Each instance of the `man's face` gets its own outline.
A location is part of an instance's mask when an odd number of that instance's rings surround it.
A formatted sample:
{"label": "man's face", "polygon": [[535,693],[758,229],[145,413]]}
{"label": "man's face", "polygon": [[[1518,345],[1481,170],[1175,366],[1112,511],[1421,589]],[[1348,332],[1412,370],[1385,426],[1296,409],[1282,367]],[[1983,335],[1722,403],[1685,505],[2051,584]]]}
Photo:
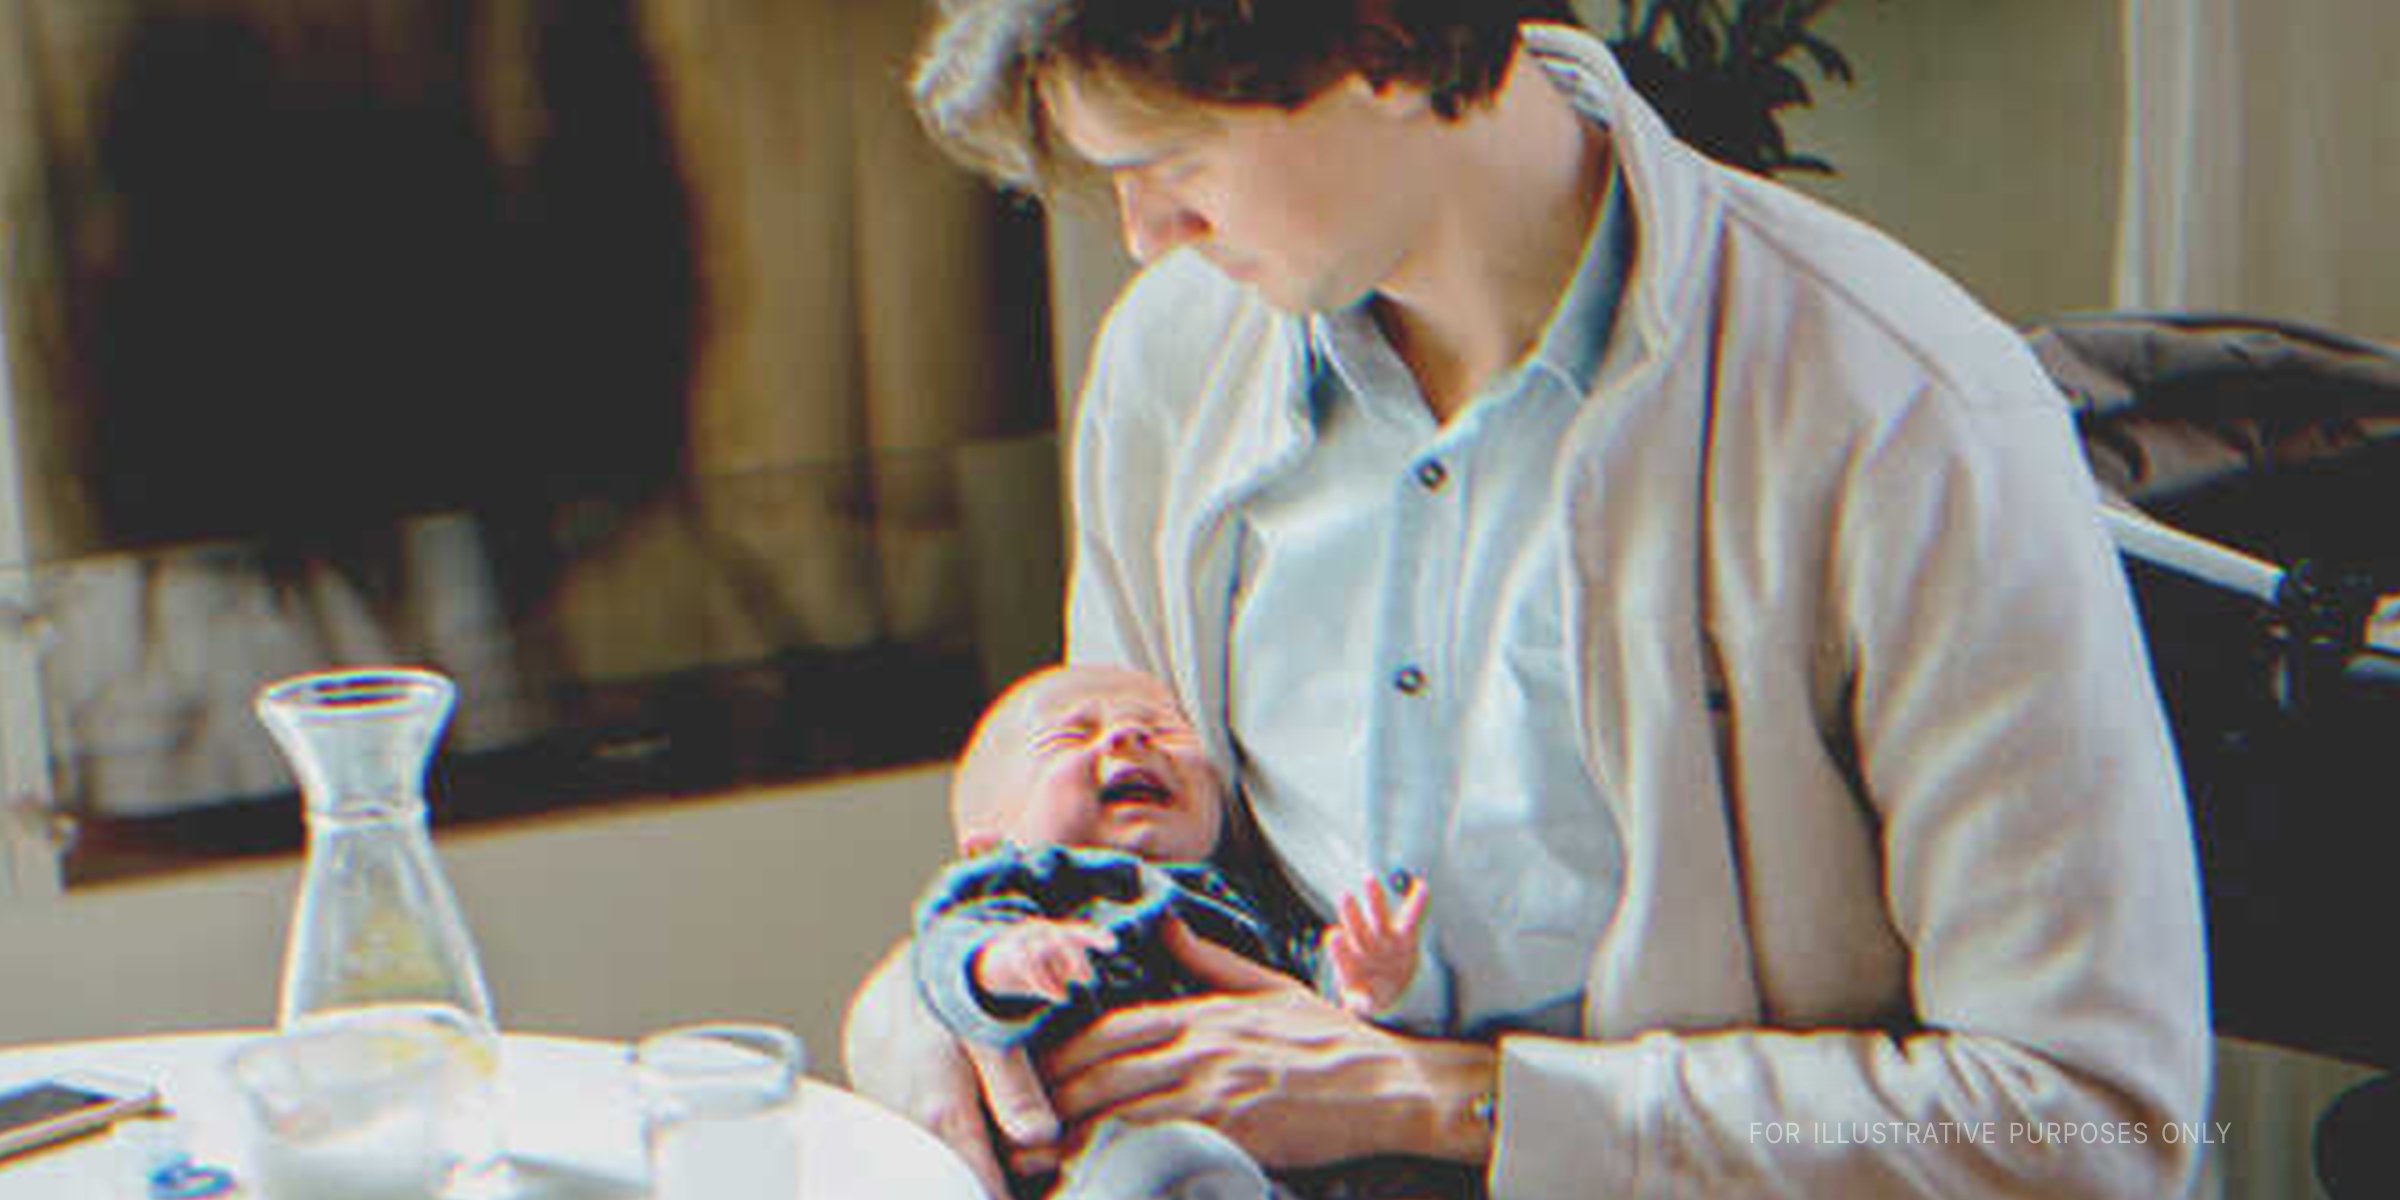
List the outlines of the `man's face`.
{"label": "man's face", "polygon": [[1000,749],[1020,757],[1024,790],[1006,831],[1018,844],[1100,846],[1123,850],[1152,861],[1199,861],[1214,852],[1224,820],[1225,802],[1221,780],[1172,694],[1147,675],[1118,669],[1078,667],[1037,684],[1027,703],[1020,741]]}
{"label": "man's face", "polygon": [[1227,106],[1158,98],[1105,78],[1060,69],[1044,76],[1041,92],[1051,126],[1069,149],[1109,179],[1128,251],[1144,264],[1186,244],[1228,276],[1255,289],[1268,302],[1290,313],[1328,311],[1354,304],[1398,271],[1412,237],[1429,166],[1410,157],[1421,140],[1408,137],[1411,121],[1423,112],[1421,98],[1392,89],[1380,94],[1355,75],[1335,84],[1294,112],[1268,106]]}

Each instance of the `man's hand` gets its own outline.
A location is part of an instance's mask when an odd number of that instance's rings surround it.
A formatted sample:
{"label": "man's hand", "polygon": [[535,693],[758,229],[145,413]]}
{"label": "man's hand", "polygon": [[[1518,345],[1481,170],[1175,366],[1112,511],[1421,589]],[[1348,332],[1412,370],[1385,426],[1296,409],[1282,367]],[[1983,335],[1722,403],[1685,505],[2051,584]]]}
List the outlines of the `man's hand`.
{"label": "man's hand", "polygon": [[[1052,1052],[1044,1065],[1053,1104],[1070,1129],[1069,1146],[1080,1145],[1098,1120],[1114,1116],[1139,1121],[1192,1118],[1224,1132],[1270,1168],[1314,1166],[1372,1154],[1406,1152],[1480,1163],[1490,1156],[1489,1133],[1466,1120],[1474,1099],[1491,1086],[1498,1060],[1488,1046],[1405,1039],[1365,1022],[1288,978],[1170,924],[1166,932],[1175,955],[1220,994],[1118,1010]],[[1055,1152],[1018,1156],[1019,1169],[1038,1169],[1054,1161]]]}
{"label": "man's hand", "polygon": [[989,997],[1017,999],[1037,999],[1053,1005],[1067,1001],[1069,987],[1091,981],[1095,975],[1091,955],[1116,950],[1118,938],[1107,930],[1086,922],[1031,919],[1008,926],[992,936],[974,956],[972,969],[976,986]]}
{"label": "man's hand", "polygon": [[1410,878],[1394,913],[1379,879],[1369,878],[1360,892],[1344,896],[1339,903],[1339,920],[1325,930],[1323,949],[1335,973],[1335,986],[1345,1008],[1361,1017],[1370,1017],[1397,1002],[1413,978],[1419,957],[1418,935],[1427,906],[1426,886],[1421,878]]}
{"label": "man's hand", "polygon": [[872,972],[853,1001],[844,1030],[844,1058],[852,1087],[930,1130],[959,1153],[990,1195],[1005,1198],[1010,1192],[985,1116],[987,1103],[993,1120],[1016,1147],[1046,1147],[1055,1141],[1060,1123],[1022,1051],[991,1051],[963,1046],[928,1013],[914,991],[905,941]]}

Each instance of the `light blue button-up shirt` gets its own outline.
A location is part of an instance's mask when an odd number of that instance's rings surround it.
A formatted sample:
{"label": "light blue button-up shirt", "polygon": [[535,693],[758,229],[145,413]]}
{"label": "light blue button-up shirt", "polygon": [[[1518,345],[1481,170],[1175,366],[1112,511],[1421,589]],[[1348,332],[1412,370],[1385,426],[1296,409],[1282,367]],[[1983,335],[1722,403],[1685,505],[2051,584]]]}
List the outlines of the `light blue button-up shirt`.
{"label": "light blue button-up shirt", "polygon": [[1241,509],[1229,661],[1229,716],[1243,785],[1259,823],[1304,897],[1323,914],[1365,881],[1405,872],[1428,881],[1431,905],[1418,978],[1393,1018],[1426,1033],[1468,1033],[1508,1027],[1579,1033],[1582,974],[1622,889],[1619,832],[1581,756],[1568,683],[1562,583],[1564,532],[1554,507],[1557,446],[1599,372],[1633,248],[1631,223],[1613,177],[1575,276],[1530,356],[1479,393],[1447,426],[1437,424],[1415,381],[1364,305],[1310,319],[1310,383],[1292,398],[1308,444],[1287,469],[1261,482]]}

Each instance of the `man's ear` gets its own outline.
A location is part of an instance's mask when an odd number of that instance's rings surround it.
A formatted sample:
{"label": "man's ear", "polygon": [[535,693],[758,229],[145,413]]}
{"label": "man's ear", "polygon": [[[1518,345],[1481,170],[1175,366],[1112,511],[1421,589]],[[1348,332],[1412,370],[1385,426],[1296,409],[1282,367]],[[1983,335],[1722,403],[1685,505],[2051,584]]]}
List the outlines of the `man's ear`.
{"label": "man's ear", "polygon": [[1334,86],[1348,88],[1359,100],[1392,116],[1411,117],[1432,112],[1430,98],[1422,88],[1395,78],[1377,80],[1362,72],[1353,72]]}
{"label": "man's ear", "polygon": [[1428,107],[1423,89],[1399,82],[1415,52],[1401,23],[1391,14],[1396,0],[1365,0],[1357,6],[1351,61],[1355,69],[1343,85],[1357,87],[1363,97],[1404,112]]}
{"label": "man's ear", "polygon": [[969,834],[961,838],[960,849],[962,856],[975,857],[988,853],[1000,847],[1003,839],[997,834],[986,831]]}

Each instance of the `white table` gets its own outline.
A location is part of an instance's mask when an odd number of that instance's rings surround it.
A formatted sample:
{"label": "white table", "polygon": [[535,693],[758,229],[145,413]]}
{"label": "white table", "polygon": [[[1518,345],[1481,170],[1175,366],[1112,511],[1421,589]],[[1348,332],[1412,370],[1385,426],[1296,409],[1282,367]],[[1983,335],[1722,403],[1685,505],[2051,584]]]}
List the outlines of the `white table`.
{"label": "white table", "polygon": [[[504,1040],[501,1087],[510,1155],[531,1182],[529,1200],[630,1200],[647,1194],[634,1098],[622,1044],[510,1033]],[[805,1082],[792,1112],[803,1150],[801,1200],[983,1200],[983,1193],[963,1163],[945,1146],[911,1123],[852,1093],[814,1080]],[[197,1160],[245,1172],[234,1095],[220,1070],[226,1055],[258,1030],[51,1044],[0,1049],[0,1090],[66,1069],[87,1068],[148,1080],[158,1086]],[[120,1155],[105,1133],[0,1163],[0,1200],[95,1200],[143,1193],[110,1191],[103,1173],[118,1165]],[[243,1188],[232,1195],[255,1198],[256,1192]]]}

